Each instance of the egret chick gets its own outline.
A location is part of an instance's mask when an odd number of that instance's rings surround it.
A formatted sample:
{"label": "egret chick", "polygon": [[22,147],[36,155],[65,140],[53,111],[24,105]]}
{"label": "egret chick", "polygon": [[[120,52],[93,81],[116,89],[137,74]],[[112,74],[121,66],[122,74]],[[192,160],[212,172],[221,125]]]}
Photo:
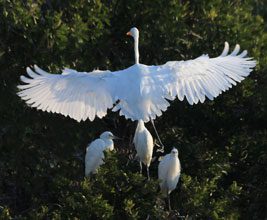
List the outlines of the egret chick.
{"label": "egret chick", "polygon": [[143,120],[139,120],[137,125],[135,133],[133,142],[136,150],[137,152],[137,157],[139,158],[140,168],[140,173],[142,173],[142,163],[144,163],[146,165],[147,169],[147,175],[148,179],[150,178],[149,175],[149,167],[152,159],[153,149],[154,144],[153,143],[153,138],[151,134],[147,129],[144,124],[144,122]]}
{"label": "egret chick", "polygon": [[103,158],[104,160],[104,151],[106,150],[110,151],[114,150],[114,146],[113,139],[117,139],[118,138],[111,133],[112,132],[107,131],[103,133],[102,133],[99,138],[91,142],[86,149],[85,162],[85,176],[88,176],[92,173],[96,173],[98,168],[104,163]]}
{"label": "egret chick", "polygon": [[160,162],[158,168],[158,177],[160,181],[160,186],[162,194],[168,198],[168,207],[170,211],[171,209],[170,198],[170,194],[176,187],[179,180],[181,169],[180,160],[179,162],[178,154],[178,150],[175,148],[173,148],[170,154],[165,155],[163,158]]}

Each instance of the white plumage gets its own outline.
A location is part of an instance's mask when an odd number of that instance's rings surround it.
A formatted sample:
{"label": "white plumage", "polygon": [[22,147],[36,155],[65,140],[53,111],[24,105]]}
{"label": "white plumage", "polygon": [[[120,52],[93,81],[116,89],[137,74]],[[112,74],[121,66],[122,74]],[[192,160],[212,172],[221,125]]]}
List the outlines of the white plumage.
{"label": "white plumage", "polygon": [[238,54],[241,46],[237,45],[231,54],[228,54],[229,50],[229,46],[227,42],[221,55],[215,58],[209,58],[208,55],[203,55],[193,60],[183,61],[170,61],[163,65],[155,66],[148,66],[143,64],[139,64],[139,58],[138,43],[139,33],[136,28],[132,28],[128,34],[134,37],[135,60],[136,64],[126,69],[113,72],[109,71],[77,72],[76,70],[68,69],[63,70],[61,75],[48,73],[39,68],[35,65],[33,70],[27,67],[27,72],[30,77],[21,76],[21,81],[27,84],[17,86],[21,90],[18,94],[29,106],[49,112],[58,113],[68,116],[78,121],[89,119],[94,120],[96,116],[100,118],[106,115],[108,108],[118,112],[122,115],[133,120],[142,120],[146,122],[159,116],[165,111],[169,105],[168,100],[172,100],[176,97],[182,101],[185,97],[191,105],[199,102],[204,103],[206,96],[211,100],[248,76],[257,62],[251,58],[246,58],[247,51]]}
{"label": "white plumage", "polygon": [[146,166],[147,168],[147,175],[148,179],[150,178],[149,175],[149,168],[152,158],[154,144],[153,143],[153,138],[152,136],[145,126],[145,125],[143,120],[139,120],[137,125],[135,133],[133,142],[136,150],[137,152],[137,156],[139,160],[140,166],[140,173],[142,173],[142,164],[143,162]]}
{"label": "white plumage", "polygon": [[178,157],[178,150],[175,148],[173,148],[170,154],[165,155],[163,158],[160,162],[158,168],[158,176],[160,183],[160,187],[162,192],[164,196],[168,197],[169,210],[170,208],[171,210],[169,194],[176,188],[176,187],[180,177],[181,169],[180,161]]}
{"label": "white plumage", "polygon": [[92,174],[96,173],[98,168],[104,163],[103,158],[104,160],[104,151],[107,150],[112,151],[114,148],[113,140],[111,140],[117,138],[111,132],[105,131],[107,132],[102,133],[99,138],[95,140],[89,144],[86,150],[85,161],[85,176],[89,176],[92,172]]}

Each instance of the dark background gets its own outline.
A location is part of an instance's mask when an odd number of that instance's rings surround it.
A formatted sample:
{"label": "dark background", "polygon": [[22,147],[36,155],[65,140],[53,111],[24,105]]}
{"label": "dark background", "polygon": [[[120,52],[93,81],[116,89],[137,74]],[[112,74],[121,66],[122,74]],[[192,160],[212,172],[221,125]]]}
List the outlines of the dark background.
{"label": "dark background", "polygon": [[[238,0],[234,1],[226,0],[172,0],[134,1],[118,0],[114,1],[56,0],[0,0],[0,174],[0,219],[145,219],[149,215],[150,219],[180,218],[178,212],[186,218],[201,219],[267,219],[267,213],[267,148],[267,34],[266,30],[267,4],[264,0]],[[173,146],[178,147],[182,168],[182,176],[177,188],[171,195],[172,204],[174,211],[169,212],[164,209],[164,201],[158,190],[157,173],[158,160],[154,161],[151,166],[152,181],[147,181],[144,175],[138,175],[138,162],[133,160],[134,152],[131,142],[135,127],[135,123],[126,120],[115,113],[110,112],[104,119],[79,123],[63,116],[39,111],[29,108],[16,94],[20,75],[25,73],[25,67],[35,64],[48,71],[58,73],[64,66],[82,71],[90,71],[96,68],[115,70],[126,68],[134,63],[133,42],[131,38],[127,38],[125,34],[133,25],[140,29],[140,62],[146,64],[162,64],[170,60],[192,59],[206,52],[212,57],[220,54],[226,41],[230,42],[231,50],[237,42],[257,60],[257,66],[250,76],[231,90],[224,93],[214,100],[192,106],[185,101],[174,100],[169,108],[155,123],[168,153]],[[106,163],[95,177],[90,180],[84,178],[84,155],[87,144],[106,130],[110,130],[125,140],[115,142],[116,151],[107,155]],[[147,126],[155,138],[151,124],[147,123]],[[154,155],[160,157],[155,148]]]}

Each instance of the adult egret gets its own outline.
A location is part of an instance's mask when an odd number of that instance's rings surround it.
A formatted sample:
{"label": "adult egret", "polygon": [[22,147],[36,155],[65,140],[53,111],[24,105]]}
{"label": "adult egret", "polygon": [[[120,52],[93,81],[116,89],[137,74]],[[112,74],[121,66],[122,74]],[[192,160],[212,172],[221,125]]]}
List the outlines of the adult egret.
{"label": "adult egret", "polygon": [[169,210],[171,210],[170,197],[170,193],[175,189],[177,184],[179,180],[181,169],[180,161],[178,157],[178,150],[175,148],[173,148],[170,154],[165,155],[163,158],[160,162],[158,168],[158,176],[160,183],[161,192],[168,198],[168,206]]}
{"label": "adult egret", "polygon": [[104,163],[103,158],[104,160],[104,151],[106,150],[110,151],[114,150],[114,146],[113,139],[114,139],[118,138],[111,133],[112,132],[107,131],[103,133],[102,133],[99,138],[91,142],[88,146],[86,150],[85,161],[85,176],[89,176],[92,173],[96,173],[99,166],[103,164]]}
{"label": "adult egret", "polygon": [[146,166],[147,170],[147,175],[148,179],[150,178],[149,175],[149,167],[152,159],[153,149],[154,144],[153,143],[153,138],[151,134],[145,126],[144,122],[143,120],[139,120],[136,128],[134,137],[133,141],[135,148],[137,152],[137,156],[139,160],[140,166],[140,173],[142,173],[142,164],[143,162]]}
{"label": "adult egret", "polygon": [[127,69],[112,72],[108,70],[104,71],[82,72],[78,72],[72,69],[64,69],[62,74],[52,74],[48,73],[34,65],[34,72],[31,68],[27,67],[27,72],[30,78],[21,75],[21,81],[27,84],[17,86],[21,90],[18,94],[29,106],[49,112],[62,114],[79,121],[88,119],[92,121],[97,117],[101,118],[107,114],[107,109],[111,109],[132,120],[142,120],[146,122],[159,116],[165,111],[169,105],[168,100],[172,100],[176,97],[182,101],[186,97],[187,101],[192,105],[199,102],[203,103],[207,96],[211,101],[220,94],[235,85],[249,75],[256,63],[252,58],[246,58],[247,51],[244,51],[238,55],[240,47],[237,43],[232,53],[228,55],[229,47],[227,41],[221,55],[215,58],[211,58],[207,55],[203,55],[195,59],[186,61],[171,61],[159,66],[150,66],[139,63],[139,52],[138,48],[139,36],[139,32],[137,28],[132,28],[127,34],[132,36],[134,40],[135,64]]}

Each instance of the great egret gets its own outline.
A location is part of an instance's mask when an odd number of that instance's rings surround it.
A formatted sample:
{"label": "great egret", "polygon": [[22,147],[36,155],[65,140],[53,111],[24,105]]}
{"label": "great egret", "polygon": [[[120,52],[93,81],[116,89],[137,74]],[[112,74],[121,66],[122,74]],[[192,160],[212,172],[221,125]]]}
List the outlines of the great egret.
{"label": "great egret", "polygon": [[30,78],[21,75],[21,81],[27,84],[17,86],[21,90],[18,94],[29,106],[49,112],[62,114],[79,121],[88,119],[92,121],[97,117],[101,118],[107,114],[107,109],[111,109],[128,118],[132,120],[142,120],[146,122],[159,116],[165,111],[169,105],[168,100],[172,100],[176,97],[182,101],[185,96],[190,105],[204,102],[207,96],[211,101],[220,94],[235,85],[249,75],[256,63],[252,58],[246,58],[247,50],[238,55],[241,46],[236,45],[232,53],[228,55],[229,47],[227,41],[221,55],[215,58],[211,58],[207,55],[203,55],[193,60],[183,61],[171,61],[159,66],[150,66],[139,63],[139,53],[138,48],[139,36],[139,32],[137,28],[132,28],[127,34],[134,38],[135,63],[136,64],[126,69],[112,72],[108,70],[104,71],[97,70],[92,72],[78,72],[72,69],[64,69],[62,74],[52,74],[45,72],[34,64],[34,72],[31,68],[27,67],[27,72]]}
{"label": "great egret", "polygon": [[147,175],[148,179],[150,178],[149,175],[149,167],[152,159],[153,149],[154,144],[153,143],[153,138],[152,136],[145,126],[145,125],[143,120],[139,120],[137,125],[133,141],[135,148],[137,152],[137,156],[139,160],[140,166],[140,173],[142,173],[142,164],[143,162],[146,166],[147,170]]}
{"label": "great egret", "polygon": [[171,210],[170,197],[170,193],[175,189],[180,177],[181,169],[180,161],[178,157],[178,150],[175,148],[173,148],[170,154],[165,155],[163,158],[160,162],[158,168],[158,177],[160,182],[160,186],[162,194],[168,198],[168,206],[169,210]]}
{"label": "great egret", "polygon": [[110,151],[114,150],[114,146],[113,139],[114,139],[118,138],[111,133],[112,132],[107,131],[103,133],[102,133],[99,138],[91,142],[88,146],[86,150],[85,161],[85,176],[89,176],[92,173],[96,173],[99,166],[103,164],[104,155],[104,151],[106,150]]}

